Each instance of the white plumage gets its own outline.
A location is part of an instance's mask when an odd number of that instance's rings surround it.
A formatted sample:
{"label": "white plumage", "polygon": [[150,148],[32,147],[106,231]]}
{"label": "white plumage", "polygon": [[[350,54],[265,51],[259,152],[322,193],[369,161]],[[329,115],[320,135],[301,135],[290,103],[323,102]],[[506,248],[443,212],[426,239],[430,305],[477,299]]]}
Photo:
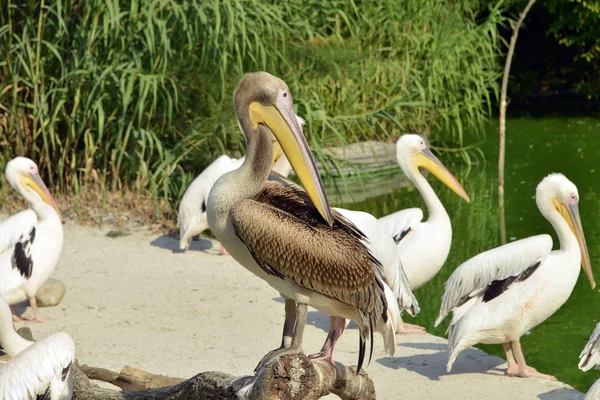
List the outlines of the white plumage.
{"label": "white plumage", "polygon": [[582,371],[587,371],[596,365],[596,369],[600,369],[600,326],[600,322],[596,327],[589,340],[581,353],[579,357],[580,358],[579,367]]}
{"label": "white plumage", "polygon": [[13,358],[9,361],[0,365],[0,399],[7,400],[41,399],[46,400],[68,400],[72,398],[73,382],[73,373],[72,369],[75,358],[75,353],[73,340],[68,334],[61,332],[52,335],[38,342],[33,342],[23,339],[14,329],[11,319],[11,312],[6,302],[0,296],[0,343],[7,354]]}
{"label": "white plumage", "polygon": [[585,395],[584,400],[600,400],[600,380],[599,378],[592,386]]}
{"label": "white plumage", "polygon": [[[543,262],[548,256],[552,249],[552,238],[546,234],[542,234],[513,242],[481,253],[465,262],[456,269],[446,283],[439,314],[435,324],[436,328],[450,311],[454,310],[465,299],[475,297],[487,288],[491,282],[519,275],[537,262]],[[464,308],[459,311],[466,312]]]}
{"label": "white plumage", "polygon": [[[215,182],[223,175],[240,167],[244,161],[244,157],[237,159],[230,158],[226,155],[222,155],[215,160],[196,177],[187,189],[182,198],[179,207],[177,224],[180,231],[180,250],[188,250],[193,237],[200,234],[209,228],[207,219],[206,206],[210,191]],[[285,155],[281,155],[273,166],[273,170],[286,177],[288,176],[292,168]]]}
{"label": "white plumage", "polygon": [[579,266],[581,262],[593,288],[595,286],[578,210],[579,195],[576,186],[561,174],[551,174],[538,185],[536,193],[536,202],[542,214],[551,222],[560,240],[560,249],[552,251],[552,241],[549,235],[541,235],[517,241],[483,253],[466,262],[455,271],[447,282],[437,325],[450,310],[454,313],[449,329],[450,358],[447,367],[449,371],[455,359],[461,351],[477,343],[504,345],[508,363],[508,374],[512,376],[554,378],[540,373],[526,365],[521,349],[520,337],[548,318],[565,303],[572,291],[579,275]]}
{"label": "white plumage", "polygon": [[63,240],[63,233],[61,217],[55,202],[39,175],[37,166],[32,160],[22,157],[17,157],[9,162],[6,167],[6,176],[9,184],[23,196],[29,203],[32,209],[18,213],[0,224],[0,293],[10,305],[28,299],[33,310],[36,321],[43,321],[38,312],[35,297],[37,291],[52,273],[59,259],[62,250]]}
{"label": "white plumage", "polygon": [[[579,357],[580,358],[579,367],[582,371],[587,371],[595,366],[597,370],[600,369],[600,322],[596,327],[590,338]],[[585,400],[600,400],[600,378],[592,386],[588,391],[584,399]]]}
{"label": "white plumage", "polygon": [[216,180],[226,173],[238,168],[242,164],[244,159],[235,159],[231,158],[226,155],[222,155],[215,160],[197,176],[187,189],[181,200],[178,211],[178,219],[177,223],[180,231],[180,248],[184,250],[188,249],[192,238],[204,232],[208,227],[206,212],[206,204],[210,191]]}
{"label": "white plumage", "polygon": [[368,240],[366,244],[373,254],[383,266],[383,279],[392,291],[401,310],[406,310],[410,315],[415,316],[420,310],[417,300],[412,292],[399,255],[397,249],[393,240],[385,229],[374,216],[366,212],[349,210],[340,208],[333,208],[348,219],[360,230],[364,233]]}
{"label": "white plumage", "polygon": [[428,170],[465,200],[469,202],[469,197],[456,179],[431,152],[423,139],[418,135],[403,135],[397,142],[396,147],[398,163],[404,173],[413,183],[425,201],[428,212],[428,219],[423,222],[423,211],[418,208],[404,209],[378,219],[392,236],[397,244],[402,262],[412,290],[416,290],[434,277],[439,271],[446,260],[450,250],[452,235],[452,229],[450,219],[443,205],[428,182],[419,171],[419,166]]}

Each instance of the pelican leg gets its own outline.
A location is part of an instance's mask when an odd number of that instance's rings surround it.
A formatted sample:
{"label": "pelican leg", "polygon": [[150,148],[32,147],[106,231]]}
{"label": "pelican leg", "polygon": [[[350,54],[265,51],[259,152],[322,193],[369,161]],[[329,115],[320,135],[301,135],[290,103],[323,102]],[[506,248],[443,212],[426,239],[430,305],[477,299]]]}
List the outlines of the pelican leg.
{"label": "pelican leg", "polygon": [[519,367],[517,363],[514,358],[510,342],[505,342],[507,343],[503,343],[503,346],[505,353],[508,366],[506,373],[507,376],[514,376],[518,374]]}
{"label": "pelican leg", "polygon": [[14,308],[11,304],[10,306],[10,310],[11,308],[13,322],[21,322],[25,321],[24,319],[19,317],[14,310]]}
{"label": "pelican leg", "polygon": [[264,363],[272,358],[274,353],[282,349],[288,348],[291,346],[296,322],[296,304],[293,299],[289,299],[284,297],[285,301],[285,319],[282,336],[282,341],[280,347],[271,351],[264,356],[256,367],[254,371],[257,372]]}
{"label": "pelican leg", "polygon": [[515,376],[525,378],[541,378],[545,379],[556,380],[557,379],[553,376],[541,373],[540,373],[534,368],[527,366],[523,355],[521,347],[520,340],[516,340],[511,342],[512,346],[512,350],[514,351],[517,364],[518,364],[518,372],[513,375],[508,376]]}
{"label": "pelican leg", "polygon": [[34,314],[34,318],[33,321],[36,322],[46,322],[52,320],[49,318],[42,318],[39,312],[39,310],[37,306],[37,300],[35,296],[33,296],[29,298],[29,302],[30,306],[31,307]]}
{"label": "pelican leg", "polygon": [[405,323],[401,318],[396,331],[397,334],[425,334],[427,333],[426,328],[422,327],[422,326],[406,323]]}
{"label": "pelican leg", "polygon": [[296,320],[296,305],[294,299],[285,299],[285,316],[286,314],[284,325],[282,337],[282,342],[280,348],[288,348],[291,346],[293,337]]}
{"label": "pelican leg", "polygon": [[330,330],[323,346],[320,352],[315,354],[309,355],[308,358],[312,360],[316,360],[327,359],[334,365],[333,354],[334,346],[339,338],[342,334],[345,329],[346,323],[345,318],[334,317],[330,317]]}
{"label": "pelican leg", "polygon": [[[297,353],[302,351],[303,334],[306,323],[307,311],[308,307],[307,304],[295,304],[294,300],[287,299],[286,302],[286,321],[284,324],[284,332],[282,340],[282,344],[280,348],[273,350],[263,357],[257,366],[254,371],[258,371],[269,362],[286,354]],[[288,301],[295,305],[294,313],[295,317],[293,333],[290,340],[285,329],[290,329],[291,324],[288,320],[288,316],[291,317],[291,313],[288,313]],[[288,344],[289,343],[288,347],[283,347]]]}

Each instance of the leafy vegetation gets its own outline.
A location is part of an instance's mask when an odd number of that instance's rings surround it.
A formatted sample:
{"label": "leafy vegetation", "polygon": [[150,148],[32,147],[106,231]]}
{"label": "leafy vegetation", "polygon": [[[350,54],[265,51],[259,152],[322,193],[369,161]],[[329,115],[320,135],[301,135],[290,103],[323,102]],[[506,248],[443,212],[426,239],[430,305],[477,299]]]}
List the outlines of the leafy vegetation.
{"label": "leafy vegetation", "polygon": [[281,2],[250,0],[213,1],[187,0],[91,0],[86,2],[78,0],[8,0],[0,12],[0,168],[15,155],[25,155],[37,161],[54,192],[76,194],[92,184],[104,190],[144,192],[175,205],[193,176],[220,153],[241,156],[244,144],[232,111],[231,96],[240,77],[247,71],[266,70],[283,78],[292,89],[299,114],[307,120],[306,133],[317,157],[327,157],[322,148],[360,140],[394,138],[407,131],[430,132],[439,143],[454,146],[462,145],[463,131],[481,125],[489,115],[499,73],[498,55],[501,48],[496,26],[503,20],[498,4],[487,10],[474,0],[451,1],[361,2],[350,0],[334,0],[326,6],[315,0]]}
{"label": "leafy vegetation", "polygon": [[[542,113],[548,114],[550,106],[561,112],[590,114],[597,111],[600,98],[600,25],[600,0],[546,0],[535,4],[526,22],[516,48],[516,56],[518,61],[514,63],[512,71],[514,79],[510,88],[516,101],[516,108],[523,106],[529,109],[531,105],[542,104]],[[509,0],[505,5],[511,13],[518,14],[526,4],[527,0]],[[508,30],[505,35],[510,36]]]}

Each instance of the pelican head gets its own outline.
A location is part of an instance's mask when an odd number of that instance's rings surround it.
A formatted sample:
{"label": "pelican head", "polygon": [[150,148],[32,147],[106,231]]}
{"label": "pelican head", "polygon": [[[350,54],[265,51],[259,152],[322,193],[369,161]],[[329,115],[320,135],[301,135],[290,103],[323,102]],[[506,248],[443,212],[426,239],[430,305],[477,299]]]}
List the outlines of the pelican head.
{"label": "pelican head", "polygon": [[56,212],[62,221],[62,218],[59,210],[54,200],[39,174],[38,167],[31,159],[23,157],[16,157],[7,163],[5,174],[10,185],[16,190],[32,205],[39,204],[40,200],[52,207]]}
{"label": "pelican head", "polygon": [[466,201],[470,203],[470,199],[463,187],[453,175],[435,156],[428,147],[424,139],[420,136],[416,134],[407,134],[400,137],[396,144],[397,160],[403,171],[411,171],[418,172],[419,167],[425,168],[435,176],[453,191]]}
{"label": "pelican head", "polygon": [[273,162],[277,160],[283,151],[312,201],[322,216],[329,224],[333,224],[333,217],[325,193],[323,185],[314,160],[302,131],[300,121],[294,112],[292,97],[288,87],[281,79],[265,72],[248,73],[242,78],[234,95],[234,106],[240,126],[246,137],[248,148],[251,142],[258,142],[259,136],[268,134],[271,139]]}
{"label": "pelican head", "polygon": [[567,223],[570,229],[577,239],[580,248],[582,259],[582,267],[593,289],[596,286],[592,271],[590,259],[581,223],[578,204],[579,202],[579,196],[577,187],[561,173],[553,173],[544,178],[537,187],[536,192],[536,202],[541,213],[547,217],[556,210]]}

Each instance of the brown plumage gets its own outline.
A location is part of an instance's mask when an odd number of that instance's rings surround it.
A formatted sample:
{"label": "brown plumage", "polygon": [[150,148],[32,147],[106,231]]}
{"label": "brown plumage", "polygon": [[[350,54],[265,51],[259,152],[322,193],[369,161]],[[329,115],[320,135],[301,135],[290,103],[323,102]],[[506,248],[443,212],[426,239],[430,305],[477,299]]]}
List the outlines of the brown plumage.
{"label": "brown plumage", "polygon": [[[251,272],[259,276],[282,294],[286,301],[286,314],[280,346],[263,357],[257,368],[264,366],[269,360],[287,353],[301,351],[308,305],[312,305],[329,313],[353,319],[359,325],[361,336],[358,371],[365,354],[365,340],[373,336],[374,324],[380,319],[387,320],[387,306],[380,265],[366,248],[364,235],[351,223],[340,216],[332,213],[317,167],[293,107],[292,97],[285,82],[265,72],[249,73],[242,78],[234,95],[234,107],[239,125],[246,139],[246,159],[240,168],[222,176],[212,188],[207,204],[207,215],[210,229],[234,258]],[[297,176],[306,190],[276,175],[267,180],[276,154],[275,141],[286,155]]]}
{"label": "brown plumage", "polygon": [[365,236],[350,221],[334,211],[334,225],[329,227],[302,188],[280,176],[272,174],[262,190],[253,198],[242,201],[232,209],[232,219],[236,235],[240,238],[259,265],[269,274],[288,279],[303,287],[355,307],[361,318],[361,337],[366,340],[371,335],[376,321],[380,318],[387,319],[387,304],[384,296],[381,272],[382,266],[373,256],[364,244]]}

